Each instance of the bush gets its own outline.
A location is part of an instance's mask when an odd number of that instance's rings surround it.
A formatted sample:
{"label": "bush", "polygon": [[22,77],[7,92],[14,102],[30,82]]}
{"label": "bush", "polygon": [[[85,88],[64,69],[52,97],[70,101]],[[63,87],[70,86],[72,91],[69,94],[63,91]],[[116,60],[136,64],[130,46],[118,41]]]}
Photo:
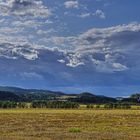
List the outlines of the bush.
{"label": "bush", "polygon": [[26,108],[27,107],[27,103],[23,102],[19,102],[18,104],[18,108]]}
{"label": "bush", "polygon": [[113,104],[111,103],[107,103],[109,104],[105,104],[104,107],[104,108],[108,109],[112,109],[113,108]]}
{"label": "bush", "polygon": [[89,109],[91,109],[95,107],[93,106],[95,105],[89,104],[85,107]]}
{"label": "bush", "polygon": [[96,105],[96,108],[100,108],[100,105]]}

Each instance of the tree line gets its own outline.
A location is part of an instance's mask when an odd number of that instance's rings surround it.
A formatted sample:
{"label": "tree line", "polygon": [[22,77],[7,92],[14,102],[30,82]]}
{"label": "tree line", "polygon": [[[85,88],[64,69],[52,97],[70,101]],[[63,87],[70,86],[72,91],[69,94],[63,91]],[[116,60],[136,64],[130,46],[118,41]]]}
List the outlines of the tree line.
{"label": "tree line", "polygon": [[8,109],[13,108],[79,108],[79,104],[77,103],[70,102],[64,101],[34,101],[28,104],[29,103],[24,102],[20,102],[6,101],[0,101],[0,108],[10,108]]}
{"label": "tree line", "polygon": [[79,108],[79,104],[77,103],[65,101],[36,101],[32,102],[32,107],[35,108]]}
{"label": "tree line", "polygon": [[109,103],[102,105],[102,108],[101,105],[97,104],[98,105],[89,104],[88,103],[87,108],[91,109],[94,108],[98,108],[111,109],[130,109],[131,108],[131,104],[127,103]]}
{"label": "tree line", "polygon": [[19,102],[9,101],[0,101],[0,108],[25,108],[26,107],[26,103],[21,102],[17,103]]}

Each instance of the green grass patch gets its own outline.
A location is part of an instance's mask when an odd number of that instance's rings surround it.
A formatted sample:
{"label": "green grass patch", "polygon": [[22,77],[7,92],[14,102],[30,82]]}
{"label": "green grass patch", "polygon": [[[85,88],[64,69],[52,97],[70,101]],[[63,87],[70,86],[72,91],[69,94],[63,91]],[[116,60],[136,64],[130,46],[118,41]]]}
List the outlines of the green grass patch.
{"label": "green grass patch", "polygon": [[69,132],[74,133],[80,133],[81,131],[81,129],[79,128],[71,128],[70,127]]}

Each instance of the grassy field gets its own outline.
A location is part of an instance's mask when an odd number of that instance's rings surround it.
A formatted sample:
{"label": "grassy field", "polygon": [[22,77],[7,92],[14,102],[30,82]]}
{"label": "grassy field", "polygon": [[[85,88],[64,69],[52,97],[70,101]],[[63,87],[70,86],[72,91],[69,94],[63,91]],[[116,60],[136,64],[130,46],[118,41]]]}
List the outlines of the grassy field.
{"label": "grassy field", "polygon": [[140,110],[56,110],[50,109],[52,110],[46,109],[16,109],[14,110],[0,110],[0,140],[140,140]]}

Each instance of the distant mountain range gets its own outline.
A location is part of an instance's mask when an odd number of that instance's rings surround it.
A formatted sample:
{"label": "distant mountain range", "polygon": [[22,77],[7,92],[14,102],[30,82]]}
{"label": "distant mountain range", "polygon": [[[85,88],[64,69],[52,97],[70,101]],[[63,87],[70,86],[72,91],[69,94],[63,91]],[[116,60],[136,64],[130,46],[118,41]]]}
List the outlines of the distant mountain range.
{"label": "distant mountain range", "polygon": [[1,86],[0,87],[0,91],[4,91],[13,92],[19,95],[26,94],[47,94],[62,95],[66,95],[64,93],[60,92],[58,92],[47,90],[31,89],[27,89],[16,87]]}
{"label": "distant mountain range", "polygon": [[115,98],[98,95],[95,95],[91,93],[86,92],[78,94],[68,94],[61,92],[52,91],[48,90],[28,89],[25,89],[16,87],[0,86],[0,101],[16,101],[29,102],[37,100],[54,100],[65,101],[69,101],[83,103],[102,103],[117,102],[119,100],[123,100],[127,102],[135,102],[139,101],[140,97],[140,94],[135,94],[133,95],[129,98]]}

